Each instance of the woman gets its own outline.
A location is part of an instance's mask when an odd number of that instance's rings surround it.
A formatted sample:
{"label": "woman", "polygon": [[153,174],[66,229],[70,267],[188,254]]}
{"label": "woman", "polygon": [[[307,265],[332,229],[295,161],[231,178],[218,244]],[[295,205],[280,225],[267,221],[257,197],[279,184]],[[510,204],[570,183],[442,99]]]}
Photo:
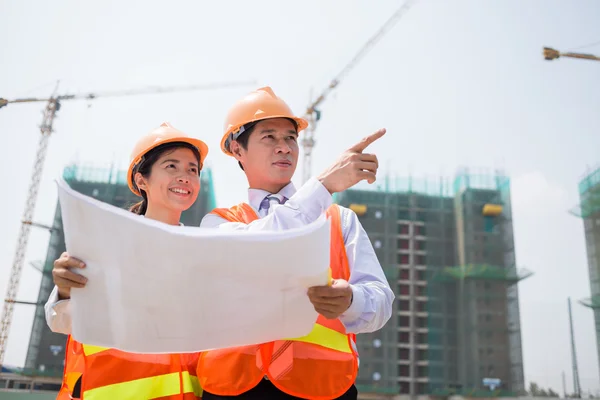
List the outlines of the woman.
{"label": "woman", "polygon": [[[74,268],[85,268],[85,263],[65,253],[54,263],[53,276],[55,287],[46,305],[46,320],[52,331],[68,334],[64,376],[58,399],[181,399],[188,400],[201,398],[201,390],[195,373],[199,353],[177,354],[137,354],[78,343],[71,336],[71,322],[68,304],[71,288],[81,288],[85,286],[86,278],[70,270]],[[200,187],[200,172],[209,149],[204,142],[190,137],[164,122],[160,127],[141,139],[136,145],[132,154],[128,174],[128,184],[133,193],[142,197],[142,201],[131,207],[131,212],[172,225],[180,225],[181,213],[191,207],[197,198]]]}

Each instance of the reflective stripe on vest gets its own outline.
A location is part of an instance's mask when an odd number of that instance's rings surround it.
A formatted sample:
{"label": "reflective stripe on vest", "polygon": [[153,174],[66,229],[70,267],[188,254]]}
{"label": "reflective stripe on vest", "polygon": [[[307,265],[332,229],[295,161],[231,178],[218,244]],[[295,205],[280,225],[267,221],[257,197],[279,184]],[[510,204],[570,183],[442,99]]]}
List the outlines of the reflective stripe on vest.
{"label": "reflective stripe on vest", "polygon": [[[98,399],[102,400],[109,399],[129,398],[150,399],[176,395],[180,393],[180,373],[176,372],[168,374],[119,383],[88,390],[84,392],[83,398],[87,400],[94,400]],[[196,397],[201,397],[202,391],[197,377],[190,375],[188,371],[184,371],[181,373],[183,380],[183,393],[193,393]]]}
{"label": "reflective stripe on vest", "polygon": [[334,330],[319,324],[314,324],[312,331],[307,335],[299,338],[283,339],[285,340],[305,342],[314,344],[345,353],[352,353],[352,349],[350,347],[347,335]]}
{"label": "reflective stripe on vest", "polygon": [[[202,394],[202,389],[196,376],[185,370],[179,372],[173,372],[126,381],[112,384],[108,384],[90,389],[86,389],[85,377],[82,386],[83,393],[86,400],[92,399],[133,398],[145,398],[150,399],[161,398],[171,396],[184,395],[184,399],[192,399],[200,398]],[[89,357],[104,356],[100,353],[107,351],[115,350],[110,348],[92,345],[82,344],[82,357]],[[118,364],[132,362],[124,359],[119,360],[118,355],[114,360]],[[131,355],[128,352],[122,354]],[[177,356],[178,364],[180,359]]]}
{"label": "reflective stripe on vest", "polygon": [[104,351],[109,350],[109,348],[84,344],[81,346],[83,347],[83,351],[86,356],[88,356]]}

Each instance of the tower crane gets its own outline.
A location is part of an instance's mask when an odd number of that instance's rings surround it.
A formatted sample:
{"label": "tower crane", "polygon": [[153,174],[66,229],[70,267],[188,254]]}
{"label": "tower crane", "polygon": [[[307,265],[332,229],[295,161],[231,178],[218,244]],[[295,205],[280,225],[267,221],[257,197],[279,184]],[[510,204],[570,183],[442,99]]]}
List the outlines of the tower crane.
{"label": "tower crane", "polygon": [[[578,369],[573,323],[571,304],[571,299],[569,296],[568,301],[568,309],[570,330],[571,348],[572,364],[573,386],[573,398],[581,398],[581,387]],[[594,61],[600,61],[600,57],[591,54],[568,52],[561,52],[552,48],[544,47],[543,50],[544,59],[549,61],[557,59],[561,57],[566,57],[591,60]],[[586,219],[587,213],[586,209],[589,207],[582,203],[577,207],[569,212]],[[580,303],[593,309],[593,298],[581,301]],[[599,200],[593,198],[592,196],[591,202]],[[564,383],[564,376],[563,379],[563,387]]]}
{"label": "tower crane", "polygon": [[549,61],[557,59],[561,57],[566,57],[584,59],[596,61],[600,61],[600,57],[594,55],[582,53],[566,52],[561,52],[552,48],[544,47],[543,52],[544,58]]}
{"label": "tower crane", "polygon": [[320,119],[321,113],[318,108],[332,91],[338,86],[341,81],[362,59],[375,45],[385,34],[389,32],[402,17],[414,4],[417,0],[406,0],[399,9],[395,11],[392,15],[383,25],[360,49],[345,67],[331,80],[329,84],[315,100],[310,103],[305,112],[304,118],[310,123],[304,134],[301,143],[303,147],[303,182],[305,182],[310,178],[312,171],[312,150],[315,145],[315,141],[314,136],[317,123]]}
{"label": "tower crane", "polygon": [[10,104],[40,102],[46,103],[42,122],[40,126],[40,137],[35,158],[33,172],[31,176],[26,203],[21,222],[20,230],[5,298],[0,330],[0,368],[2,367],[15,304],[20,302],[15,300],[19,286],[31,226],[42,226],[32,221],[42,174],[49,138],[53,131],[53,122],[60,108],[63,101],[84,99],[91,100],[101,97],[117,97],[138,95],[180,92],[217,89],[254,84],[254,82],[229,82],[183,86],[159,87],[151,87],[126,91],[98,92],[57,95],[58,83],[55,89],[53,95],[48,98],[25,98],[10,100],[0,98],[0,109]]}

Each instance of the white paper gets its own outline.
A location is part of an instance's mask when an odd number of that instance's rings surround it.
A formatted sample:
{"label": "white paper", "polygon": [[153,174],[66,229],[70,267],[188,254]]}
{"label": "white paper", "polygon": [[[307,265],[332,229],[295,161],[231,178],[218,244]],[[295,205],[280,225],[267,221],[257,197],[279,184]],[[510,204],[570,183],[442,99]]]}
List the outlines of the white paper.
{"label": "white paper", "polygon": [[59,179],[58,188],[67,252],[87,263],[80,273],[89,279],[84,288],[71,290],[72,336],[82,343],[141,353],[183,353],[261,343],[279,339],[299,337],[309,333],[318,316],[306,294],[307,287],[328,284],[330,224],[324,217],[304,228],[277,232],[229,232],[217,229],[173,226],[154,221],[83,195],[71,189],[65,181]]}

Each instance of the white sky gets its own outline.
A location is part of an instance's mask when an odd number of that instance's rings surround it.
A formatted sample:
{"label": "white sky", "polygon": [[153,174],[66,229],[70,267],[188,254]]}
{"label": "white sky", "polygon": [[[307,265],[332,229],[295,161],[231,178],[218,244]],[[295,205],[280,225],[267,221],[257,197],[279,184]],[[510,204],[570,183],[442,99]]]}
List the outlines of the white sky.
{"label": "white sky", "polygon": [[[391,174],[406,175],[410,169],[415,176],[450,175],[461,165],[488,168],[503,167],[512,177],[514,220],[518,264],[536,272],[520,285],[525,378],[561,392],[561,372],[566,371],[568,391],[572,389],[567,297],[574,299],[574,318],[582,389],[600,391],[600,384],[592,312],[575,301],[590,295],[582,222],[566,212],[578,202],[577,183],[586,169],[600,163],[600,62],[566,59],[547,63],[540,54],[544,45],[563,50],[600,41],[600,3],[591,0],[574,2],[551,0],[455,1],[421,0],[349,75],[322,107],[323,117],[318,130],[312,172],[324,169],[342,149],[381,126],[389,130],[385,138],[372,147]],[[307,104],[311,88],[320,91],[402,2],[398,1],[306,1],[299,3],[268,1],[189,2],[177,1],[0,1],[0,97],[48,96],[59,79],[61,93],[114,90],[256,79],[256,85],[216,91],[63,102],[51,140],[34,220],[51,224],[57,197],[53,179],[73,160],[99,165],[116,161],[125,165],[132,145],[141,136],[164,121],[208,141],[219,207],[245,199],[246,182],[236,163],[218,151],[224,114],[233,101],[258,85],[270,84],[299,114]],[[0,202],[0,293],[4,293],[13,257],[36,148],[43,104],[16,104],[0,110],[0,131],[4,140],[0,169],[6,188]],[[40,277],[28,262],[45,259],[48,233],[34,229],[31,236],[19,293],[20,300],[36,300]],[[16,306],[5,363],[23,365],[33,314],[31,306]],[[580,50],[600,54],[600,45]]]}

